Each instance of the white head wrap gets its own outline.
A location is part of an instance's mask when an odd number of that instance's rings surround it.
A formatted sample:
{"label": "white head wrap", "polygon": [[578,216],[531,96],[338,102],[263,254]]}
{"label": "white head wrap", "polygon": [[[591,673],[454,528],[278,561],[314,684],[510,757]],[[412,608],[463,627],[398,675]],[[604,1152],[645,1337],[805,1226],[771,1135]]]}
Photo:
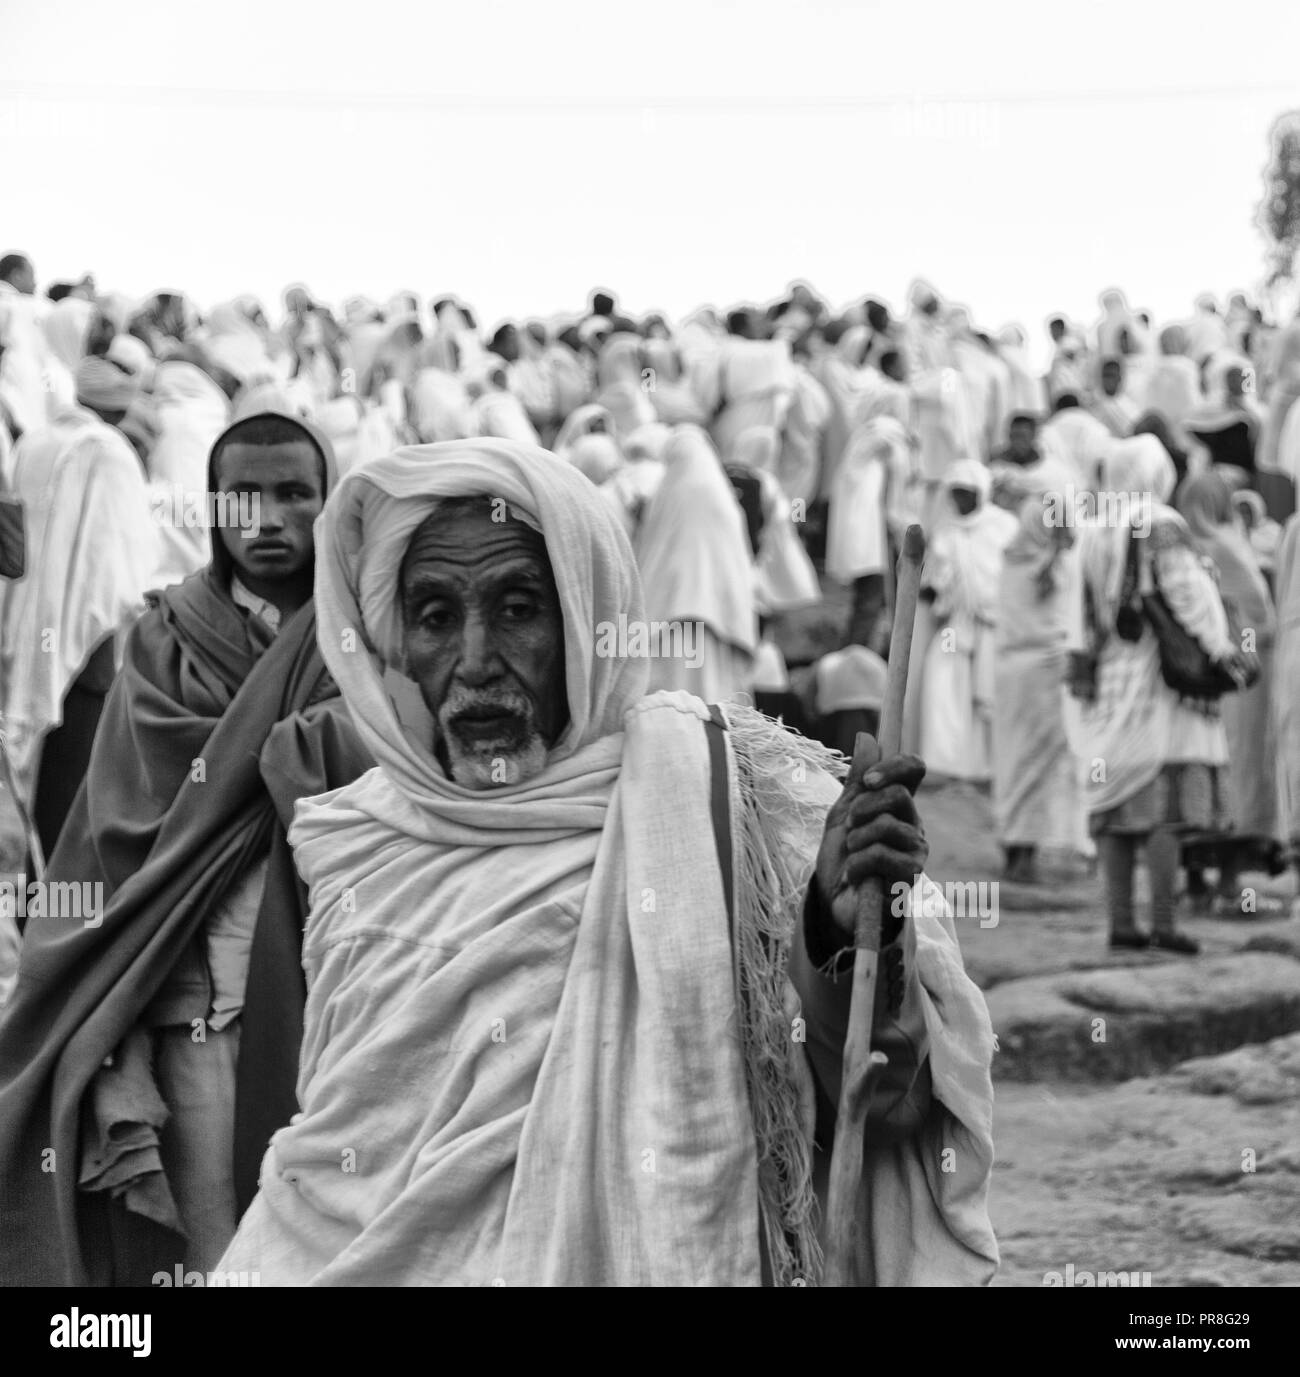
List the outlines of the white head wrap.
{"label": "white head wrap", "polygon": [[[477,439],[408,447],[356,467],[338,484],[317,524],[316,603],[321,651],[347,702],[364,743],[398,789],[420,807],[442,814],[516,807],[510,796],[519,792],[542,801],[548,776],[583,772],[579,759],[587,748],[620,731],[624,712],[645,693],[649,670],[645,660],[596,656],[599,623],[643,618],[641,589],[631,548],[607,500],[576,469],[542,449],[500,439]],[[385,671],[404,673],[404,632],[399,583],[401,565],[414,531],[443,499],[479,495],[500,500],[543,534],[563,613],[569,723],[550,752],[542,775],[516,786],[478,793],[448,779],[434,756],[431,744],[401,722],[384,681]]]}

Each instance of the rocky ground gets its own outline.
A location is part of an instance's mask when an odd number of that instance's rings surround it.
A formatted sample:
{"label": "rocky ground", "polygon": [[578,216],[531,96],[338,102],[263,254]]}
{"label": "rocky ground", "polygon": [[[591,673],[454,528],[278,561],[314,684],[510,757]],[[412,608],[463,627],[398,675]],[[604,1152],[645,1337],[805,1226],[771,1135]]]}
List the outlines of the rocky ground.
{"label": "rocky ground", "polygon": [[[1041,1285],[1045,1272],[1066,1270],[1151,1272],[1151,1285],[1300,1285],[1300,976],[1300,922],[1287,919],[1230,922],[1184,918],[1184,925],[1204,946],[1200,957],[1108,952],[1099,882],[1078,865],[1060,865],[1050,883],[1034,887],[1000,886],[996,927],[985,917],[956,922],[968,968],[987,996],[1000,1049],[995,1059],[997,1161],[991,1206],[1003,1256],[999,1285]],[[998,864],[986,797],[964,785],[923,788],[923,814],[932,847],[930,871],[939,881],[993,880]],[[1245,876],[1265,891],[1290,899],[1289,883]]]}

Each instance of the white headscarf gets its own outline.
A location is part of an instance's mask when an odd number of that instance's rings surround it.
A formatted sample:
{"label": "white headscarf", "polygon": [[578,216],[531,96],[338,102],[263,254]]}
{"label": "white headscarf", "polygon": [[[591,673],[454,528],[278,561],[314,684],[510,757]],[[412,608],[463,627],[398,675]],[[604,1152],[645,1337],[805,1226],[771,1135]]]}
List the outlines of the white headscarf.
{"label": "white headscarf", "polygon": [[143,609],[145,591],[153,584],[160,553],[160,526],[151,517],[148,494],[138,459],[121,433],[82,409],[69,409],[47,427],[24,434],[11,455],[12,490],[24,501],[29,568],[21,581],[0,581],[0,699],[20,788],[31,795],[45,734],[61,722],[64,696],[104,637],[127,627]]}
{"label": "white headscarf", "polygon": [[769,473],[774,475],[780,451],[780,437],[776,427],[769,425],[757,425],[749,427],[738,435],[733,446],[730,462],[755,472]]}
{"label": "white headscarf", "polygon": [[1100,491],[1111,496],[1115,503],[1105,520],[1084,523],[1079,530],[1077,559],[1084,586],[1091,591],[1097,626],[1105,634],[1114,627],[1124,580],[1130,542],[1134,526],[1144,524],[1157,515],[1182,527],[1182,518],[1165,504],[1176,486],[1176,472],[1167,451],[1155,436],[1145,434],[1114,441],[1101,463]]}
{"label": "white headscarf", "polygon": [[672,428],[661,422],[652,422],[638,428],[627,437],[622,447],[629,461],[647,461],[662,462],[665,450],[672,434]]}
{"label": "white headscarf", "polygon": [[63,367],[74,373],[85,354],[89,333],[96,315],[96,306],[81,298],[68,296],[56,303],[42,321],[43,332],[50,352]]}
{"label": "white headscarf", "polygon": [[573,466],[594,484],[599,486],[615,475],[623,465],[623,459],[614,437],[606,434],[594,433],[581,436],[571,445],[566,457]]}
{"label": "white headscarf", "polygon": [[1101,462],[1100,490],[1120,494],[1150,494],[1158,503],[1167,503],[1177,483],[1177,474],[1173,462],[1164,446],[1155,435],[1142,434],[1113,441]]}
{"label": "white headscarf", "polygon": [[613,417],[606,407],[592,402],[578,407],[567,417],[557,433],[553,448],[557,455],[565,458],[568,448],[581,436],[592,433],[593,422],[600,421],[603,433],[612,433],[614,428]]}
{"label": "white headscarf", "polygon": [[951,463],[944,476],[944,488],[949,491],[958,487],[971,489],[978,494],[978,506],[983,506],[988,499],[991,489],[991,475],[987,466],[975,460],[963,459]]}
{"label": "white headscarf", "polygon": [[[558,795],[581,813],[582,796],[574,797],[573,780],[617,767],[619,743],[607,740],[619,732],[624,712],[645,693],[648,676],[646,660],[598,657],[594,652],[599,623],[642,618],[641,592],[631,548],[606,500],[577,470],[544,450],[505,440],[483,439],[407,447],[353,469],[339,484],[317,524],[316,604],[321,651],[368,749],[394,785],[447,840],[455,833],[481,840],[484,828],[492,832],[495,845],[564,833],[564,811],[554,806]],[[400,567],[414,531],[442,499],[478,495],[499,498],[544,536],[563,613],[569,721],[539,776],[487,792],[473,790],[448,779],[427,741],[402,722],[384,682],[385,671],[404,675],[403,622],[399,584]]]}

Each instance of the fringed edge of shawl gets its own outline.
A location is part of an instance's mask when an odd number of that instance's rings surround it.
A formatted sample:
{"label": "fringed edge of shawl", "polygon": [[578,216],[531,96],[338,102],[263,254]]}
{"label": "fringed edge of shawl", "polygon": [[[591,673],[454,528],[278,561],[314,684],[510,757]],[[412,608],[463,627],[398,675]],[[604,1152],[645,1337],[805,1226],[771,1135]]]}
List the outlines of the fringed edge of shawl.
{"label": "fringed edge of shawl", "polygon": [[800,921],[810,868],[794,861],[789,834],[791,815],[820,831],[826,808],[788,786],[800,783],[810,767],[840,779],[848,772],[844,756],[782,727],[753,708],[729,705],[724,708],[739,801],[733,834],[735,865],[735,946],[739,1006],[749,1100],[757,1151],[761,1220],[775,1286],[819,1282],[822,1272],[822,1253],[818,1235],[818,1208],[812,1180],[813,1143],[805,1125],[797,1074],[793,1074],[792,1060],[803,1054],[794,1042],[785,997],[789,957],[796,923]]}

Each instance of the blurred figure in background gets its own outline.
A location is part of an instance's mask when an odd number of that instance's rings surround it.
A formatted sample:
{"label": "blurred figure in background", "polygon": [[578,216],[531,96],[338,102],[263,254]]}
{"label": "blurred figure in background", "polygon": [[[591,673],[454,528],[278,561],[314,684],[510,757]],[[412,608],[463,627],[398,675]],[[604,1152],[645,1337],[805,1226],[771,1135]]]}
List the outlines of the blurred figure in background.
{"label": "blurred figure in background", "polygon": [[1005,852],[1005,879],[1026,884],[1038,881],[1037,855],[1043,847],[1078,848],[1084,834],[1077,764],[1067,741],[1064,712],[1065,648],[1068,620],[1068,582],[1059,565],[1073,538],[1069,526],[1054,520],[1041,492],[1024,497],[1016,514],[1018,528],[1005,547],[998,585],[993,740],[993,795],[998,835]]}
{"label": "blurred figure in background", "polygon": [[14,439],[24,431],[42,425],[48,420],[46,380],[48,350],[40,324],[50,303],[35,298],[36,280],[32,261],[23,254],[9,253],[0,258],[0,420]]}
{"label": "blurred figure in background", "polygon": [[1123,357],[1114,356],[1103,360],[1100,365],[1097,390],[1093,394],[1089,409],[1115,437],[1124,437],[1130,434],[1141,412],[1136,400],[1125,387],[1125,367]]}
{"label": "blurred figure in background", "polygon": [[650,691],[683,688],[709,703],[723,700],[747,688],[758,640],[753,563],[744,517],[708,436],[697,427],[684,426],[675,431],[664,450],[664,476],[645,513],[635,549],[644,589],[646,621],[690,623],[697,628],[698,652],[692,664],[686,656],[661,656],[651,660]]}
{"label": "blurred figure in background", "polygon": [[921,754],[931,775],[986,783],[992,776],[995,637],[1003,550],[1017,529],[1016,518],[989,502],[990,480],[986,466],[968,459],[952,465],[943,484],[950,514],[931,536],[922,577],[921,596],[930,603],[937,627],[926,651],[921,699]]}
{"label": "blurred figure in background", "polygon": [[[1214,658],[1229,666],[1238,660],[1224,609],[1211,576],[1202,565],[1183,519],[1166,504],[1174,491],[1174,466],[1163,446],[1150,435],[1115,443],[1105,465],[1100,486],[1115,504],[1107,519],[1077,523],[1077,576],[1069,599],[1072,702],[1067,713],[1072,747],[1084,766],[1085,800],[1105,879],[1112,949],[1141,949],[1150,945],[1181,954],[1197,954],[1199,945],[1175,927],[1181,837],[1190,832],[1216,832],[1224,826],[1227,804],[1223,767],[1227,762],[1227,742],[1217,701],[1184,700],[1163,681],[1157,636],[1140,607],[1140,590],[1158,588],[1178,622]],[[1133,874],[1137,846],[1144,846],[1151,887],[1151,932],[1139,930],[1133,913]]]}
{"label": "blurred figure in background", "polygon": [[[1229,486],[1220,473],[1211,471],[1188,480],[1178,491],[1175,506],[1186,522],[1194,548],[1213,564],[1222,598],[1249,643],[1245,648],[1260,658],[1260,676],[1252,686],[1223,696],[1221,706],[1228,751],[1227,784],[1229,830],[1205,840],[1195,851],[1202,863],[1188,862],[1189,898],[1215,913],[1235,916],[1274,915],[1282,912],[1282,902],[1261,893],[1244,896],[1237,886],[1240,869],[1275,868],[1277,845],[1277,776],[1272,704],[1276,621],[1271,595],[1256,555],[1234,513]],[[1217,892],[1211,896],[1202,884],[1201,872],[1207,864],[1218,866]]]}

